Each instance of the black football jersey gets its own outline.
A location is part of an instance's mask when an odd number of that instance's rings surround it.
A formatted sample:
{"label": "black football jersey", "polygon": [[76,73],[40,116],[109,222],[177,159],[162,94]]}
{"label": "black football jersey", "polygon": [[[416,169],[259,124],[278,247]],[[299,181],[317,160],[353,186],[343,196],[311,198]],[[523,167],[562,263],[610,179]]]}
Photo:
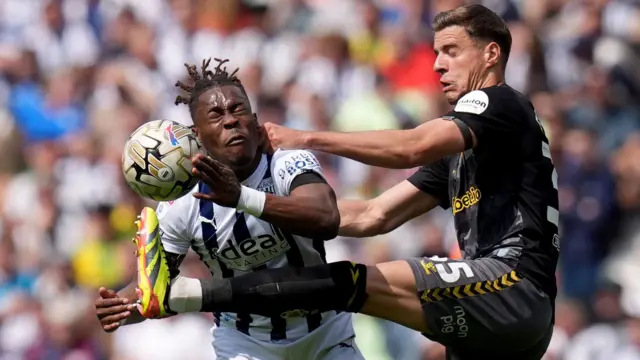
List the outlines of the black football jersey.
{"label": "black football jersey", "polygon": [[551,157],[548,140],[532,105],[525,96],[506,85],[500,85],[470,92],[460,99],[453,110],[443,117],[454,121],[461,127],[467,126],[475,135],[478,141],[476,147],[422,167],[408,179],[417,188],[438,198],[443,208],[452,208],[458,243],[465,259],[472,259],[480,257],[498,257],[511,264],[520,272],[552,297],[556,295],[555,271],[559,253],[558,223],[559,219],[558,206],[557,175]]}

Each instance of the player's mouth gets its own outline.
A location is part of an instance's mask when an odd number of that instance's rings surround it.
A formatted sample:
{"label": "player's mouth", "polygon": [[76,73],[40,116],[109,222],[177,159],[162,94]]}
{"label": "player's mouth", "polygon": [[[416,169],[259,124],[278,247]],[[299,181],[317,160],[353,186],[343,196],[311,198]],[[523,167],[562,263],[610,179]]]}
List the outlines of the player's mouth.
{"label": "player's mouth", "polygon": [[442,91],[445,92],[453,90],[453,84],[447,82],[441,81],[440,82],[440,83],[442,87]]}
{"label": "player's mouth", "polygon": [[226,146],[235,146],[243,144],[246,140],[246,137],[242,135],[232,135],[234,136],[230,137],[228,141],[226,142]]}

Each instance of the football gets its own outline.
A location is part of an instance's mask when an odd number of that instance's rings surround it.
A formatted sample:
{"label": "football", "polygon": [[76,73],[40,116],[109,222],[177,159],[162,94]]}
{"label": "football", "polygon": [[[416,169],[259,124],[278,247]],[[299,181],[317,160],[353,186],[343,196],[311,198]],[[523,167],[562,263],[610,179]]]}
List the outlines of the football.
{"label": "football", "polygon": [[189,193],[198,182],[198,178],[192,174],[192,163],[191,158],[202,151],[202,146],[191,128],[170,120],[153,120],[143,125],[134,131],[125,144],[122,160],[122,168],[125,179],[131,188],[140,196],[157,201],[170,201],[175,200]]}

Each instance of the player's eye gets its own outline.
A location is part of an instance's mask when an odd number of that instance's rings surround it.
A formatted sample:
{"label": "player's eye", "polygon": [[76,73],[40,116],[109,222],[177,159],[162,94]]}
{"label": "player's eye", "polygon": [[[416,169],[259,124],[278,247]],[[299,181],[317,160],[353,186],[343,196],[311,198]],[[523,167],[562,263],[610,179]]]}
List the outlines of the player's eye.
{"label": "player's eye", "polygon": [[220,115],[224,114],[224,110],[217,106],[210,108],[208,112],[210,116],[214,117],[217,116],[222,116]]}
{"label": "player's eye", "polygon": [[459,48],[453,45],[446,45],[436,53],[439,55],[444,55],[448,57],[453,57],[457,56],[459,52]]}
{"label": "player's eye", "polygon": [[209,121],[212,122],[216,122],[220,121],[223,117],[223,114],[219,112],[212,112],[211,114],[210,112]]}

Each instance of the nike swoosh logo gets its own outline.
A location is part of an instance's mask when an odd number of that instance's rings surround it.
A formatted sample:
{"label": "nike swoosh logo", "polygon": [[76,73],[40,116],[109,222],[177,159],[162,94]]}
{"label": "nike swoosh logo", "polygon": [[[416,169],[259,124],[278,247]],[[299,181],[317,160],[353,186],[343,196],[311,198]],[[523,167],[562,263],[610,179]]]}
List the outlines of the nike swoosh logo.
{"label": "nike swoosh logo", "polygon": [[209,219],[205,217],[200,215],[198,218],[199,222],[203,223],[207,223],[212,225],[215,229],[216,227],[216,225],[213,219]]}

